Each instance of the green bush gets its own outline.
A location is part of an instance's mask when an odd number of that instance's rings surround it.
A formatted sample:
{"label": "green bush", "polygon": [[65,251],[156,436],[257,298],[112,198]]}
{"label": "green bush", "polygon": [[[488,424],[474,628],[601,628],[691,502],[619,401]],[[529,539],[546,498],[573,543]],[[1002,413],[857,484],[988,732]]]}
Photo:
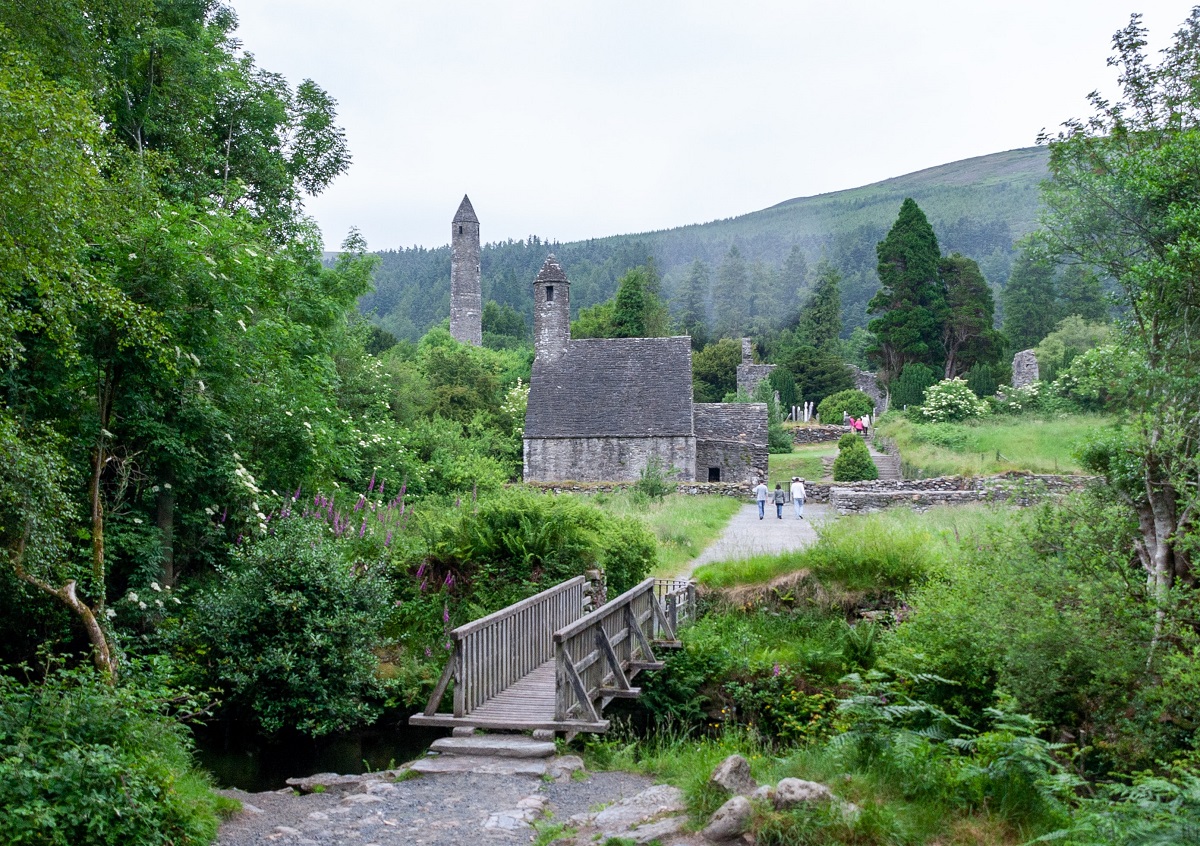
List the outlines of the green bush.
{"label": "green bush", "polygon": [[922,414],[925,419],[932,422],[952,422],[966,420],[982,416],[988,412],[988,406],[978,398],[963,379],[957,378],[942,381],[926,389],[922,410]]}
{"label": "green bush", "polygon": [[187,729],[165,716],[162,698],[128,685],[110,687],[92,670],[54,672],[42,682],[26,685],[7,675],[0,675],[0,828],[0,843],[45,846],[101,846],[209,844],[215,837],[221,800],[214,793],[209,778],[192,766]]}
{"label": "green bush", "polygon": [[656,456],[651,456],[634,485],[634,489],[649,499],[661,501],[667,495],[676,492],[677,485],[668,479],[668,470],[663,466],[663,462]]}
{"label": "green bush", "polygon": [[839,452],[833,463],[833,479],[838,482],[849,481],[874,480],[878,478],[878,470],[862,437],[854,433],[848,433],[839,440]]}
{"label": "green bush", "polygon": [[234,564],[197,592],[179,638],[198,684],[218,688],[228,709],[271,735],[291,727],[314,737],[372,721],[378,715],[380,694],[375,653],[390,598],[380,562],[346,562],[336,548],[327,525],[294,517],[273,522],[274,534],[248,543],[236,553]]}
{"label": "green bush", "polygon": [[922,403],[925,390],[939,381],[940,374],[932,368],[922,363],[916,362],[905,365],[899,376],[888,386],[890,394],[890,407],[901,409],[911,406],[918,406]]}
{"label": "green bush", "polygon": [[827,424],[840,425],[842,421],[844,413],[857,418],[874,412],[874,404],[870,397],[861,391],[851,389],[838,392],[826,397],[818,404],[817,413],[820,421]]}

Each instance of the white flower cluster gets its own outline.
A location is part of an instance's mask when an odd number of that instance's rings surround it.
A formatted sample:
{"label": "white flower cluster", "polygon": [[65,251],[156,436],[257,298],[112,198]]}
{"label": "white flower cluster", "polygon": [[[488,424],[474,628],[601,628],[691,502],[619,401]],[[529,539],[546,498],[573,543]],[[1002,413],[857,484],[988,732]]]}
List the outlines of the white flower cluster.
{"label": "white flower cluster", "polygon": [[922,411],[922,415],[931,422],[951,422],[975,418],[986,414],[988,410],[987,404],[979,399],[963,379],[957,378],[942,381],[926,389]]}

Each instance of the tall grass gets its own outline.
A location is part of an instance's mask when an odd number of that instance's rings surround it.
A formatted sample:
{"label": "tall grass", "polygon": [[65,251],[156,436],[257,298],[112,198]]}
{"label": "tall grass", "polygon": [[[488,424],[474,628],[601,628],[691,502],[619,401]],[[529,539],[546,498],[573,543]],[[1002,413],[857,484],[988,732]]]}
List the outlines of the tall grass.
{"label": "tall grass", "polygon": [[711,563],[698,568],[694,577],[706,587],[721,588],[744,584],[760,584],[795,571],[807,570],[826,584],[836,583],[849,590],[903,590],[940,569],[957,548],[960,537],[976,535],[988,525],[1006,522],[1007,507],[976,505],[939,507],[920,514],[903,507],[872,514],[844,516],[817,527],[818,541],[807,548],[778,555],[762,555],[743,560]]}
{"label": "tall grass", "polygon": [[879,435],[895,440],[907,468],[926,476],[953,475],[984,475],[1015,470],[1043,473],[1077,473],[1082,469],[1072,453],[1077,445],[1110,421],[1105,416],[1080,414],[1040,417],[1030,415],[993,417],[973,422],[932,424],[917,423],[897,414],[884,417],[878,428]]}
{"label": "tall grass", "polygon": [[615,516],[633,517],[643,522],[655,537],[658,544],[658,560],[652,574],[661,577],[668,577],[677,574],[718,536],[743,503],[739,499],[722,496],[694,496],[679,494],[670,495],[659,501],[649,501],[626,492],[615,494],[595,494],[591,501]]}

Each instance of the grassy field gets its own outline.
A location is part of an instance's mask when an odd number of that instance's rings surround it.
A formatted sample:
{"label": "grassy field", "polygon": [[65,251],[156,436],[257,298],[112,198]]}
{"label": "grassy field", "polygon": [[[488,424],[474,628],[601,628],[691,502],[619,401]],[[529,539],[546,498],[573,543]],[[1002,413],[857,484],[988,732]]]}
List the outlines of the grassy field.
{"label": "grassy field", "polygon": [[786,487],[793,476],[799,476],[809,481],[819,481],[824,474],[821,460],[822,456],[837,456],[837,442],[797,445],[791,454],[773,454],[769,456],[769,480],[768,487],[772,487],[777,481]]}
{"label": "grassy field", "polygon": [[638,503],[626,493],[610,495],[602,494],[594,496],[593,501],[615,515],[634,517],[644,522],[658,541],[658,565],[652,575],[663,577],[673,576],[682,570],[686,564],[701,553],[720,533],[733,515],[743,503],[738,499],[722,496],[692,496],[676,494],[664,498],[661,502]]}
{"label": "grassy field", "polygon": [[906,475],[919,470],[923,476],[956,475],[983,475],[1015,470],[1043,473],[1076,473],[1082,470],[1072,453],[1076,445],[1109,422],[1108,418],[1098,415],[1065,415],[1048,418],[1025,416],[988,418],[979,422],[950,424],[916,424],[897,414],[882,420],[877,431],[879,435],[893,439],[898,446],[906,468]]}
{"label": "grassy field", "polygon": [[697,581],[711,589],[765,583],[786,574],[806,569],[824,581],[836,582],[851,590],[869,590],[889,585],[903,587],[934,573],[956,548],[960,537],[979,535],[988,524],[1002,524],[1007,518],[1003,509],[982,505],[934,508],[924,513],[895,509],[873,514],[844,516],[819,526],[817,543],[804,549],[777,555],[762,555],[740,560],[717,562],[700,567],[694,575]]}

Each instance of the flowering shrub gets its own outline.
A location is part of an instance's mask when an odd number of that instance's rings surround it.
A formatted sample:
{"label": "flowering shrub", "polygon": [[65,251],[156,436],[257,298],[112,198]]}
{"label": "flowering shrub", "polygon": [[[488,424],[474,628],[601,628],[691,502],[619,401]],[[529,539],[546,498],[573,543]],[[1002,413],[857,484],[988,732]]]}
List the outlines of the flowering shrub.
{"label": "flowering shrub", "polygon": [[976,418],[985,415],[988,409],[987,404],[980,400],[962,378],[957,378],[942,381],[926,389],[922,412],[923,417],[930,422],[952,422]]}
{"label": "flowering shrub", "polygon": [[1018,414],[1039,409],[1045,388],[1045,383],[1036,381],[1025,386],[1018,388],[1005,388],[1002,394],[997,394],[993,407],[997,413],[1012,414]]}

